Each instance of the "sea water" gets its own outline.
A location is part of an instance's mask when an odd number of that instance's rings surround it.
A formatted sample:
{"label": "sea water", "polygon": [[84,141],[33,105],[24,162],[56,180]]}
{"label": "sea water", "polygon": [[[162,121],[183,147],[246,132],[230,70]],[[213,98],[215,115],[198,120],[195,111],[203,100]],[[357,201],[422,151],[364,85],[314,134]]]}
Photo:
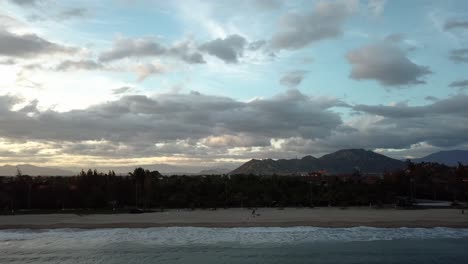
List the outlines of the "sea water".
{"label": "sea water", "polygon": [[468,229],[432,228],[372,228],[368,227],[338,228],[293,227],[283,228],[207,228],[185,227],[169,227],[163,228],[129,229],[124,228],[87,230],[75,229],[31,230],[0,230],[0,263],[140,263],[314,263],[468,263]]}

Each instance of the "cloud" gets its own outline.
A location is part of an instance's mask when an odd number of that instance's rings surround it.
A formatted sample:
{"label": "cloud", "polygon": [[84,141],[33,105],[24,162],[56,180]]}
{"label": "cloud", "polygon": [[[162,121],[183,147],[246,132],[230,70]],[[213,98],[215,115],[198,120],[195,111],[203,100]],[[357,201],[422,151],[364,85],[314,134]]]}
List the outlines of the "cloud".
{"label": "cloud", "polygon": [[398,43],[403,41],[404,39],[405,41],[405,35],[403,34],[392,34],[388,35],[385,39],[385,41],[390,42]]}
{"label": "cloud", "polygon": [[64,46],[51,42],[40,37],[34,34],[24,34],[22,35],[13,33],[0,29],[0,55],[15,57],[33,57],[43,55],[58,53],[72,53],[76,51],[76,49]]}
{"label": "cloud", "polygon": [[112,61],[130,57],[135,57],[156,56],[164,54],[166,50],[162,45],[150,39],[144,38],[133,39],[125,38],[120,38],[114,42],[112,49],[108,51],[101,53],[99,59],[104,62]]}
{"label": "cloud", "polygon": [[409,59],[405,53],[397,46],[395,44],[383,42],[369,45],[348,52],[346,56],[348,61],[352,66],[350,77],[356,80],[375,80],[385,86],[397,86],[422,84],[426,83],[421,78],[432,73],[428,67],[416,64]]}
{"label": "cloud", "polygon": [[314,8],[311,12],[297,13],[289,13],[282,17],[278,26],[279,30],[273,36],[271,40],[272,47],[276,49],[288,49],[293,50],[302,48],[308,45],[321,40],[335,38],[342,35],[342,27],[344,23],[354,12],[358,5],[358,1],[344,0],[339,1],[320,1],[315,4]]}
{"label": "cloud", "polygon": [[440,99],[434,96],[427,96],[423,98],[426,100],[431,101],[437,101]]}
{"label": "cloud", "polygon": [[446,21],[443,27],[444,30],[446,31],[460,28],[463,29],[468,29],[468,21],[454,20],[449,20],[451,21]]}
{"label": "cloud", "polygon": [[464,48],[466,49],[456,49],[451,51],[449,57],[451,60],[457,63],[468,63],[468,48]]}
{"label": "cloud", "polygon": [[433,103],[429,105],[423,106],[408,106],[406,103],[398,104],[394,106],[389,106],[379,105],[375,106],[363,105],[357,105],[353,107],[354,110],[382,116],[384,117],[397,118],[402,118],[425,117],[435,115],[443,115],[447,114],[454,115],[466,115],[468,118],[468,109],[464,106],[468,101],[468,95],[458,95],[456,96],[441,100],[438,100]]}
{"label": "cloud", "polygon": [[114,95],[118,95],[123,94],[133,89],[131,87],[123,86],[125,87],[116,88],[112,90],[112,92]]}
{"label": "cloud", "polygon": [[176,44],[171,47],[167,50],[167,54],[168,54],[172,56],[177,57],[190,64],[201,64],[206,63],[202,54],[196,51],[190,51],[194,49],[195,49],[193,43],[189,41],[185,41]]}
{"label": "cloud", "polygon": [[[242,146],[253,144],[265,145],[271,137],[294,137],[317,138],[329,135],[334,128],[342,123],[339,114],[329,111],[331,107],[342,104],[339,100],[308,97],[296,90],[291,90],[286,93],[267,99],[258,99],[247,103],[224,97],[204,95],[194,92],[187,94],[163,94],[153,98],[142,96],[123,96],[118,100],[96,105],[85,109],[60,112],[49,110],[39,111],[33,115],[29,115],[23,111],[13,111],[13,107],[21,102],[19,98],[8,96],[0,96],[0,137],[15,140],[25,140],[55,142],[60,145],[64,142],[104,141],[113,143],[111,145],[131,146],[135,151],[143,146],[153,150],[152,154],[156,156],[155,144],[182,140],[196,144],[206,144],[202,149],[217,146],[224,149],[215,151],[226,152],[228,147],[236,147],[236,141]],[[28,112],[38,108],[31,106]]]}
{"label": "cloud", "polygon": [[454,147],[468,142],[468,136],[465,131],[468,129],[468,111],[466,107],[468,103],[468,96],[464,95],[458,95],[444,99],[440,99],[431,104],[422,106],[410,106],[403,104],[392,106],[382,106],[356,105],[354,110],[373,115],[381,116],[366,129],[366,133],[363,135],[354,135],[356,142],[363,142],[365,134],[367,135],[369,144],[375,148],[407,148],[414,144],[425,142],[433,146],[440,147]]}
{"label": "cloud", "polygon": [[255,41],[248,44],[248,49],[251,50],[255,51],[258,50],[266,45],[268,43],[264,40],[257,40],[259,41]]}
{"label": "cloud", "polygon": [[384,11],[387,0],[369,0],[368,3],[368,8],[372,15],[376,16],[380,16]]}
{"label": "cloud", "polygon": [[59,71],[80,70],[94,70],[105,69],[104,65],[98,62],[96,62],[92,60],[80,60],[76,61],[70,60],[66,60],[57,65],[55,69],[55,70]]}
{"label": "cloud", "polygon": [[241,36],[234,34],[236,35],[231,35],[223,39],[219,38],[205,43],[200,46],[200,50],[207,52],[207,53],[216,57],[222,60],[226,63],[237,63],[239,58],[243,55],[244,50],[247,43],[246,39]]}
{"label": "cloud", "polygon": [[449,84],[449,87],[463,89],[467,89],[468,87],[468,80],[462,80],[458,81],[455,81]]}
{"label": "cloud", "polygon": [[57,16],[57,19],[60,20],[66,20],[74,18],[78,18],[85,17],[88,15],[88,11],[86,8],[74,7],[76,8],[72,8],[61,11]]}
{"label": "cloud", "polygon": [[161,65],[159,64],[149,63],[145,63],[147,64],[142,64],[136,67],[136,71],[138,75],[138,81],[143,81],[150,76],[164,73],[168,70]]}
{"label": "cloud", "polygon": [[303,80],[305,76],[307,73],[307,71],[297,70],[299,71],[294,71],[286,73],[280,80],[280,84],[288,87],[291,88],[297,87]]}
{"label": "cloud", "polygon": [[12,65],[16,64],[16,61],[12,59],[7,59],[5,60],[0,60],[0,65]]}
{"label": "cloud", "polygon": [[[294,89],[267,99],[259,99],[248,102],[242,102],[227,97],[213,96],[192,92],[188,94],[161,94],[155,97],[136,95],[124,95],[117,100],[99,104],[83,109],[64,112],[57,112],[53,110],[38,110],[37,101],[26,103],[14,96],[0,96],[0,138],[14,142],[40,142],[50,145],[56,155],[83,155],[101,158],[175,157],[200,158],[207,160],[222,159],[275,158],[290,157],[294,155],[325,153],[343,148],[392,149],[407,150],[421,144],[435,148],[451,148],[468,144],[468,122],[468,95],[459,95],[434,101],[422,106],[410,106],[406,103],[399,103],[392,106],[378,105],[360,105],[350,106],[343,102],[332,98],[309,97]],[[350,107],[356,114],[349,120],[343,123],[338,112],[332,111],[336,107]],[[129,91],[124,86],[119,92]]]}
{"label": "cloud", "polygon": [[263,10],[272,10],[281,8],[283,4],[281,0],[254,0],[253,2],[256,7]]}
{"label": "cloud", "polygon": [[120,38],[114,42],[113,46],[111,49],[100,54],[99,60],[103,62],[109,62],[126,58],[139,58],[161,56],[166,56],[180,59],[188,63],[197,64],[205,63],[205,61],[202,54],[196,51],[192,51],[193,47],[192,43],[187,41],[175,44],[171,47],[166,47],[150,38],[137,38],[133,39],[129,38]]}
{"label": "cloud", "polygon": [[28,5],[30,6],[38,4],[40,2],[45,1],[43,0],[9,0],[12,2],[16,4],[24,6],[28,6]]}

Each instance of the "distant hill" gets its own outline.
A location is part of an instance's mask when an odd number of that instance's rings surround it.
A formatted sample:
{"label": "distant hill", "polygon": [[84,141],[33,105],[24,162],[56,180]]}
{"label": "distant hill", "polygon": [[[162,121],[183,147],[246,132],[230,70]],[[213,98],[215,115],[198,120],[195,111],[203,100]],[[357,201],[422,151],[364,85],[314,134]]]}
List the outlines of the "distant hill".
{"label": "distant hill", "polygon": [[458,165],[458,161],[467,166],[468,162],[468,151],[466,150],[452,150],[450,151],[442,151],[430,154],[430,155],[417,159],[412,160],[412,161],[417,163],[422,162],[434,162],[447,165],[448,166],[454,166]]}
{"label": "distant hill", "polygon": [[[146,170],[154,171],[158,171],[164,175],[203,175],[201,174],[210,175],[226,174],[230,171],[235,168],[237,164],[223,164],[223,168],[214,168],[206,166],[175,165],[161,163],[163,164],[139,164],[131,166],[123,166],[101,167],[95,168],[99,171],[106,172],[112,169],[118,175],[126,175],[130,172],[134,171],[135,168],[140,167]],[[80,168],[76,168],[75,171],[80,171]],[[94,167],[90,168],[94,170]]]}
{"label": "distant hill", "polygon": [[212,169],[208,169],[202,170],[196,174],[200,175],[218,175],[227,174],[233,169],[223,168],[214,168]]}
{"label": "distant hill", "polygon": [[32,165],[26,164],[23,164],[15,166],[9,165],[0,166],[0,176],[13,176],[17,175],[17,168],[21,171],[23,175],[38,176],[70,176],[75,174],[77,174],[70,171],[62,169],[56,168],[44,167],[40,167]]}
{"label": "distant hill", "polygon": [[321,170],[325,170],[331,173],[352,173],[356,168],[360,169],[363,173],[380,173],[385,171],[389,171],[406,167],[405,163],[374,152],[361,149],[345,149],[317,158],[310,156],[303,157],[302,159],[293,159],[287,160],[283,159],[277,160],[268,159],[260,160],[253,159],[242,165],[229,174],[244,174],[267,175],[277,174],[280,175],[287,175],[300,173],[304,173]]}

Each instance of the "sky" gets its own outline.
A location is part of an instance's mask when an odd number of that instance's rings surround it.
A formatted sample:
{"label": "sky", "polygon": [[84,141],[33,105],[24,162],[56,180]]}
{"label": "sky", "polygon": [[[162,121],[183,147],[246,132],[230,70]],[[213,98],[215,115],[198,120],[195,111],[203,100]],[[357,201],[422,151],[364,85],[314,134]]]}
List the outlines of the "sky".
{"label": "sky", "polygon": [[320,156],[340,149],[364,148],[399,159],[419,157],[441,150],[468,149],[468,1],[460,0],[324,0],[320,1],[242,0],[236,1],[192,0],[154,1],[107,0],[97,1],[21,0],[0,0],[0,164],[28,164],[67,167],[116,166],[157,163],[218,166],[241,163],[253,158],[293,158],[307,155]]}

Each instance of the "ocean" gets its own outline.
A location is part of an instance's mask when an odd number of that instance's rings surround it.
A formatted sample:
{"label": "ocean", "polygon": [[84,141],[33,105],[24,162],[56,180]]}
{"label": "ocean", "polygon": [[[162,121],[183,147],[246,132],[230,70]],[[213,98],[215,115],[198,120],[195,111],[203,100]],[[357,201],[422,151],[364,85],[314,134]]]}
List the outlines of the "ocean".
{"label": "ocean", "polygon": [[123,263],[198,263],[202,264],[213,263],[343,263],[468,263],[468,229],[434,228],[372,228],[368,227],[340,228],[292,227],[284,228],[206,228],[184,227],[169,227],[163,228],[129,229],[124,228],[87,230],[73,229],[31,230],[0,230],[0,263]]}

